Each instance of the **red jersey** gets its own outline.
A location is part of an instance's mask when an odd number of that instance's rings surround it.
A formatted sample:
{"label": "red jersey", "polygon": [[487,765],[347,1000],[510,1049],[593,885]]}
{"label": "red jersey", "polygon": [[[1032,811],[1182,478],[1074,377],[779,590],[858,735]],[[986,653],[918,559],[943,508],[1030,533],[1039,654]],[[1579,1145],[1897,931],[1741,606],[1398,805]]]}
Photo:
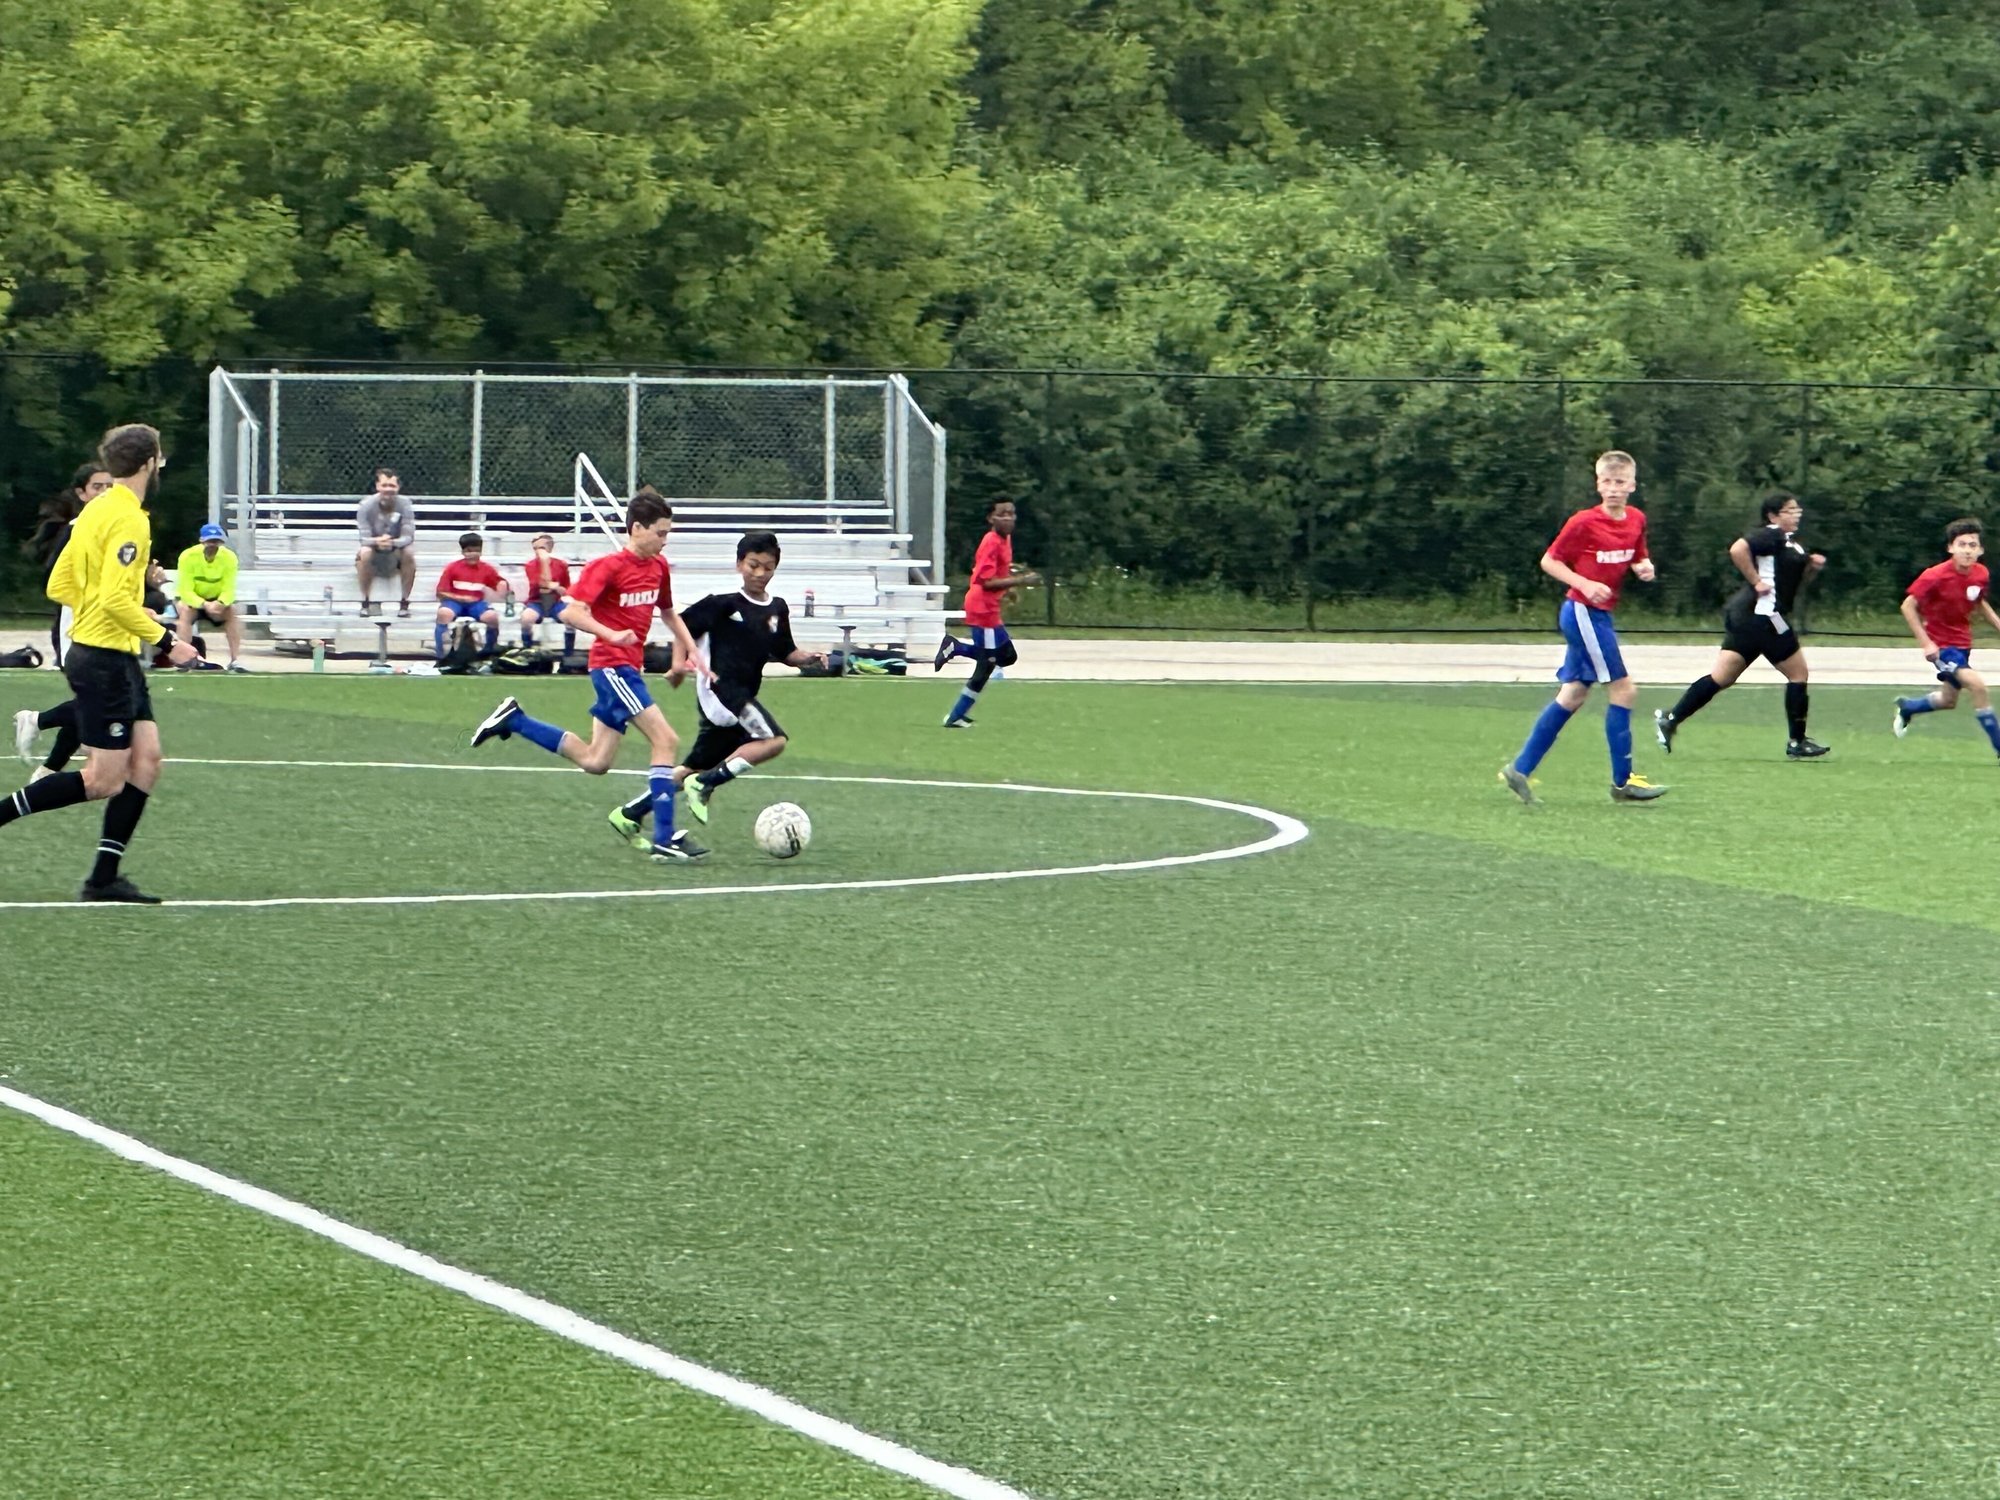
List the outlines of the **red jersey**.
{"label": "red jersey", "polygon": [[505,580],[493,566],[483,560],[469,561],[461,557],[448,563],[441,572],[437,586],[438,597],[472,601],[486,598],[485,590],[502,588]]}
{"label": "red jersey", "polygon": [[1000,626],[1002,622],[1001,605],[1004,591],[987,589],[981,586],[983,579],[1008,576],[1013,572],[1012,538],[990,530],[981,541],[976,553],[965,598],[964,611],[968,625],[988,628]]}
{"label": "red jersey", "polygon": [[[1612,519],[1600,505],[1573,513],[1549,548],[1547,553],[1585,578],[1606,584],[1612,590],[1608,602],[1594,607],[1609,611],[1617,607],[1621,587],[1630,565],[1648,558],[1645,516],[1639,509],[1628,506],[1622,519]],[[1566,598],[1590,606],[1590,602],[1577,588],[1570,588]]]}
{"label": "red jersey", "polygon": [[1963,574],[1950,559],[1926,569],[1907,589],[1906,595],[1917,600],[1919,617],[1926,633],[1937,646],[1969,649],[1972,644],[1971,617],[1986,592],[1990,572],[1983,563],[1976,563]]}
{"label": "red jersey", "polygon": [[534,602],[550,591],[560,595],[567,595],[571,582],[570,568],[565,560],[550,554],[546,560],[551,582],[550,590],[544,590],[542,573],[544,564],[541,557],[531,558],[524,568],[526,588],[523,598],[529,602]]}
{"label": "red jersey", "polygon": [[669,569],[664,554],[645,560],[623,547],[586,564],[570,593],[570,600],[584,604],[598,622],[612,630],[631,630],[636,638],[632,645],[614,645],[593,635],[587,663],[591,669],[620,666],[643,670],[643,648],[656,607],[663,616],[672,609]]}

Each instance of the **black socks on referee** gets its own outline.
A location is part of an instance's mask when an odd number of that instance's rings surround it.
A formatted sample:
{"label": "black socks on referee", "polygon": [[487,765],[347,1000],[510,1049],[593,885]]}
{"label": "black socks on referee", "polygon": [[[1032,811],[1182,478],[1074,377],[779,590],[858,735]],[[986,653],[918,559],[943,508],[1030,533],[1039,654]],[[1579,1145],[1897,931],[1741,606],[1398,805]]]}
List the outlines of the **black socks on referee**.
{"label": "black socks on referee", "polygon": [[109,800],[106,807],[96,861],[88,880],[91,885],[106,886],[118,878],[120,862],[127,845],[143,814],[149,794],[129,782],[123,789]]}
{"label": "black socks on referee", "polygon": [[22,817],[74,805],[88,799],[81,772],[60,772],[31,783],[12,793],[0,798],[0,827]]}
{"label": "black socks on referee", "polygon": [[1677,725],[1691,717],[1723,690],[1712,676],[1705,675],[1690,684],[1669,714]]}
{"label": "black socks on referee", "polygon": [[1785,691],[1785,708],[1790,739],[1795,742],[1806,739],[1809,692],[1807,685],[1802,682],[1788,682]]}
{"label": "black socks on referee", "polygon": [[43,764],[51,772],[63,770],[81,747],[75,701],[70,700],[38,714],[38,728],[45,731],[52,729],[57,730],[57,738]]}

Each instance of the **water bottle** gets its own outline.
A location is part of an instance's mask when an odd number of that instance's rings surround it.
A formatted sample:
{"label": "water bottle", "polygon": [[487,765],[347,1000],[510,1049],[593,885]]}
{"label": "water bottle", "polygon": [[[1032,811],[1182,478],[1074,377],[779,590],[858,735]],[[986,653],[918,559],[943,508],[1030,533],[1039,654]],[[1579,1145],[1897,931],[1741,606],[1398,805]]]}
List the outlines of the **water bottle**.
{"label": "water bottle", "polygon": [[804,617],[811,618],[815,613],[815,595],[813,589],[809,588],[804,591],[803,597]]}

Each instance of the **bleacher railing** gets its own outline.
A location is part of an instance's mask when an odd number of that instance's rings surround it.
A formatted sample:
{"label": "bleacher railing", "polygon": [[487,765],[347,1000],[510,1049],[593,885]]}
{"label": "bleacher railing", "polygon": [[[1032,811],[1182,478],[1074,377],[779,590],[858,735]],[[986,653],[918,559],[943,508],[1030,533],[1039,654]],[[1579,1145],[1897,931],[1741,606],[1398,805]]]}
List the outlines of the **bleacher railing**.
{"label": "bleacher railing", "polygon": [[909,553],[923,561],[942,559],[945,544],[944,433],[919,407],[902,377],[766,377],[520,374],[469,372],[242,371],[217,368],[210,376],[210,518],[228,528],[254,563],[259,530],[331,527],[369,491],[376,466],[394,467],[423,524],[517,524],[536,528],[585,525],[581,454],[599,455],[612,478],[592,463],[589,478],[614,511],[644,481],[676,503],[823,521],[836,534],[857,522],[866,530],[910,535]]}

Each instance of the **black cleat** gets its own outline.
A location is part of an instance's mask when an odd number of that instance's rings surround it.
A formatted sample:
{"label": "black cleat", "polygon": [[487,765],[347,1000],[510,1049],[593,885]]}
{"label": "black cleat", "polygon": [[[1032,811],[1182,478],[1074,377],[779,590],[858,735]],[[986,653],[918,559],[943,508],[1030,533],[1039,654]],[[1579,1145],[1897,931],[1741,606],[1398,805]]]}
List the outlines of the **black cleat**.
{"label": "black cleat", "polygon": [[100,885],[87,881],[80,887],[77,899],[84,902],[106,902],[155,905],[162,904],[162,898],[143,893],[127,878],[121,875],[108,883]]}
{"label": "black cleat", "polygon": [[1828,754],[1830,748],[1807,738],[1801,738],[1787,742],[1786,758],[1797,760],[1818,758]]}
{"label": "black cleat", "polygon": [[1655,709],[1654,714],[1654,722],[1656,738],[1662,750],[1668,753],[1672,752],[1673,740],[1679,726],[1671,711]]}
{"label": "black cleat", "polygon": [[653,845],[650,857],[653,862],[660,864],[700,861],[710,853],[708,848],[695,842],[685,830],[678,830],[667,845]]}
{"label": "black cleat", "polygon": [[495,737],[506,738],[510,732],[507,726],[522,711],[517,699],[511,695],[502,699],[480,724],[471,737],[470,745],[476,747]]}
{"label": "black cleat", "polygon": [[958,643],[950,633],[946,632],[934,658],[934,672],[941,671],[955,656]]}

